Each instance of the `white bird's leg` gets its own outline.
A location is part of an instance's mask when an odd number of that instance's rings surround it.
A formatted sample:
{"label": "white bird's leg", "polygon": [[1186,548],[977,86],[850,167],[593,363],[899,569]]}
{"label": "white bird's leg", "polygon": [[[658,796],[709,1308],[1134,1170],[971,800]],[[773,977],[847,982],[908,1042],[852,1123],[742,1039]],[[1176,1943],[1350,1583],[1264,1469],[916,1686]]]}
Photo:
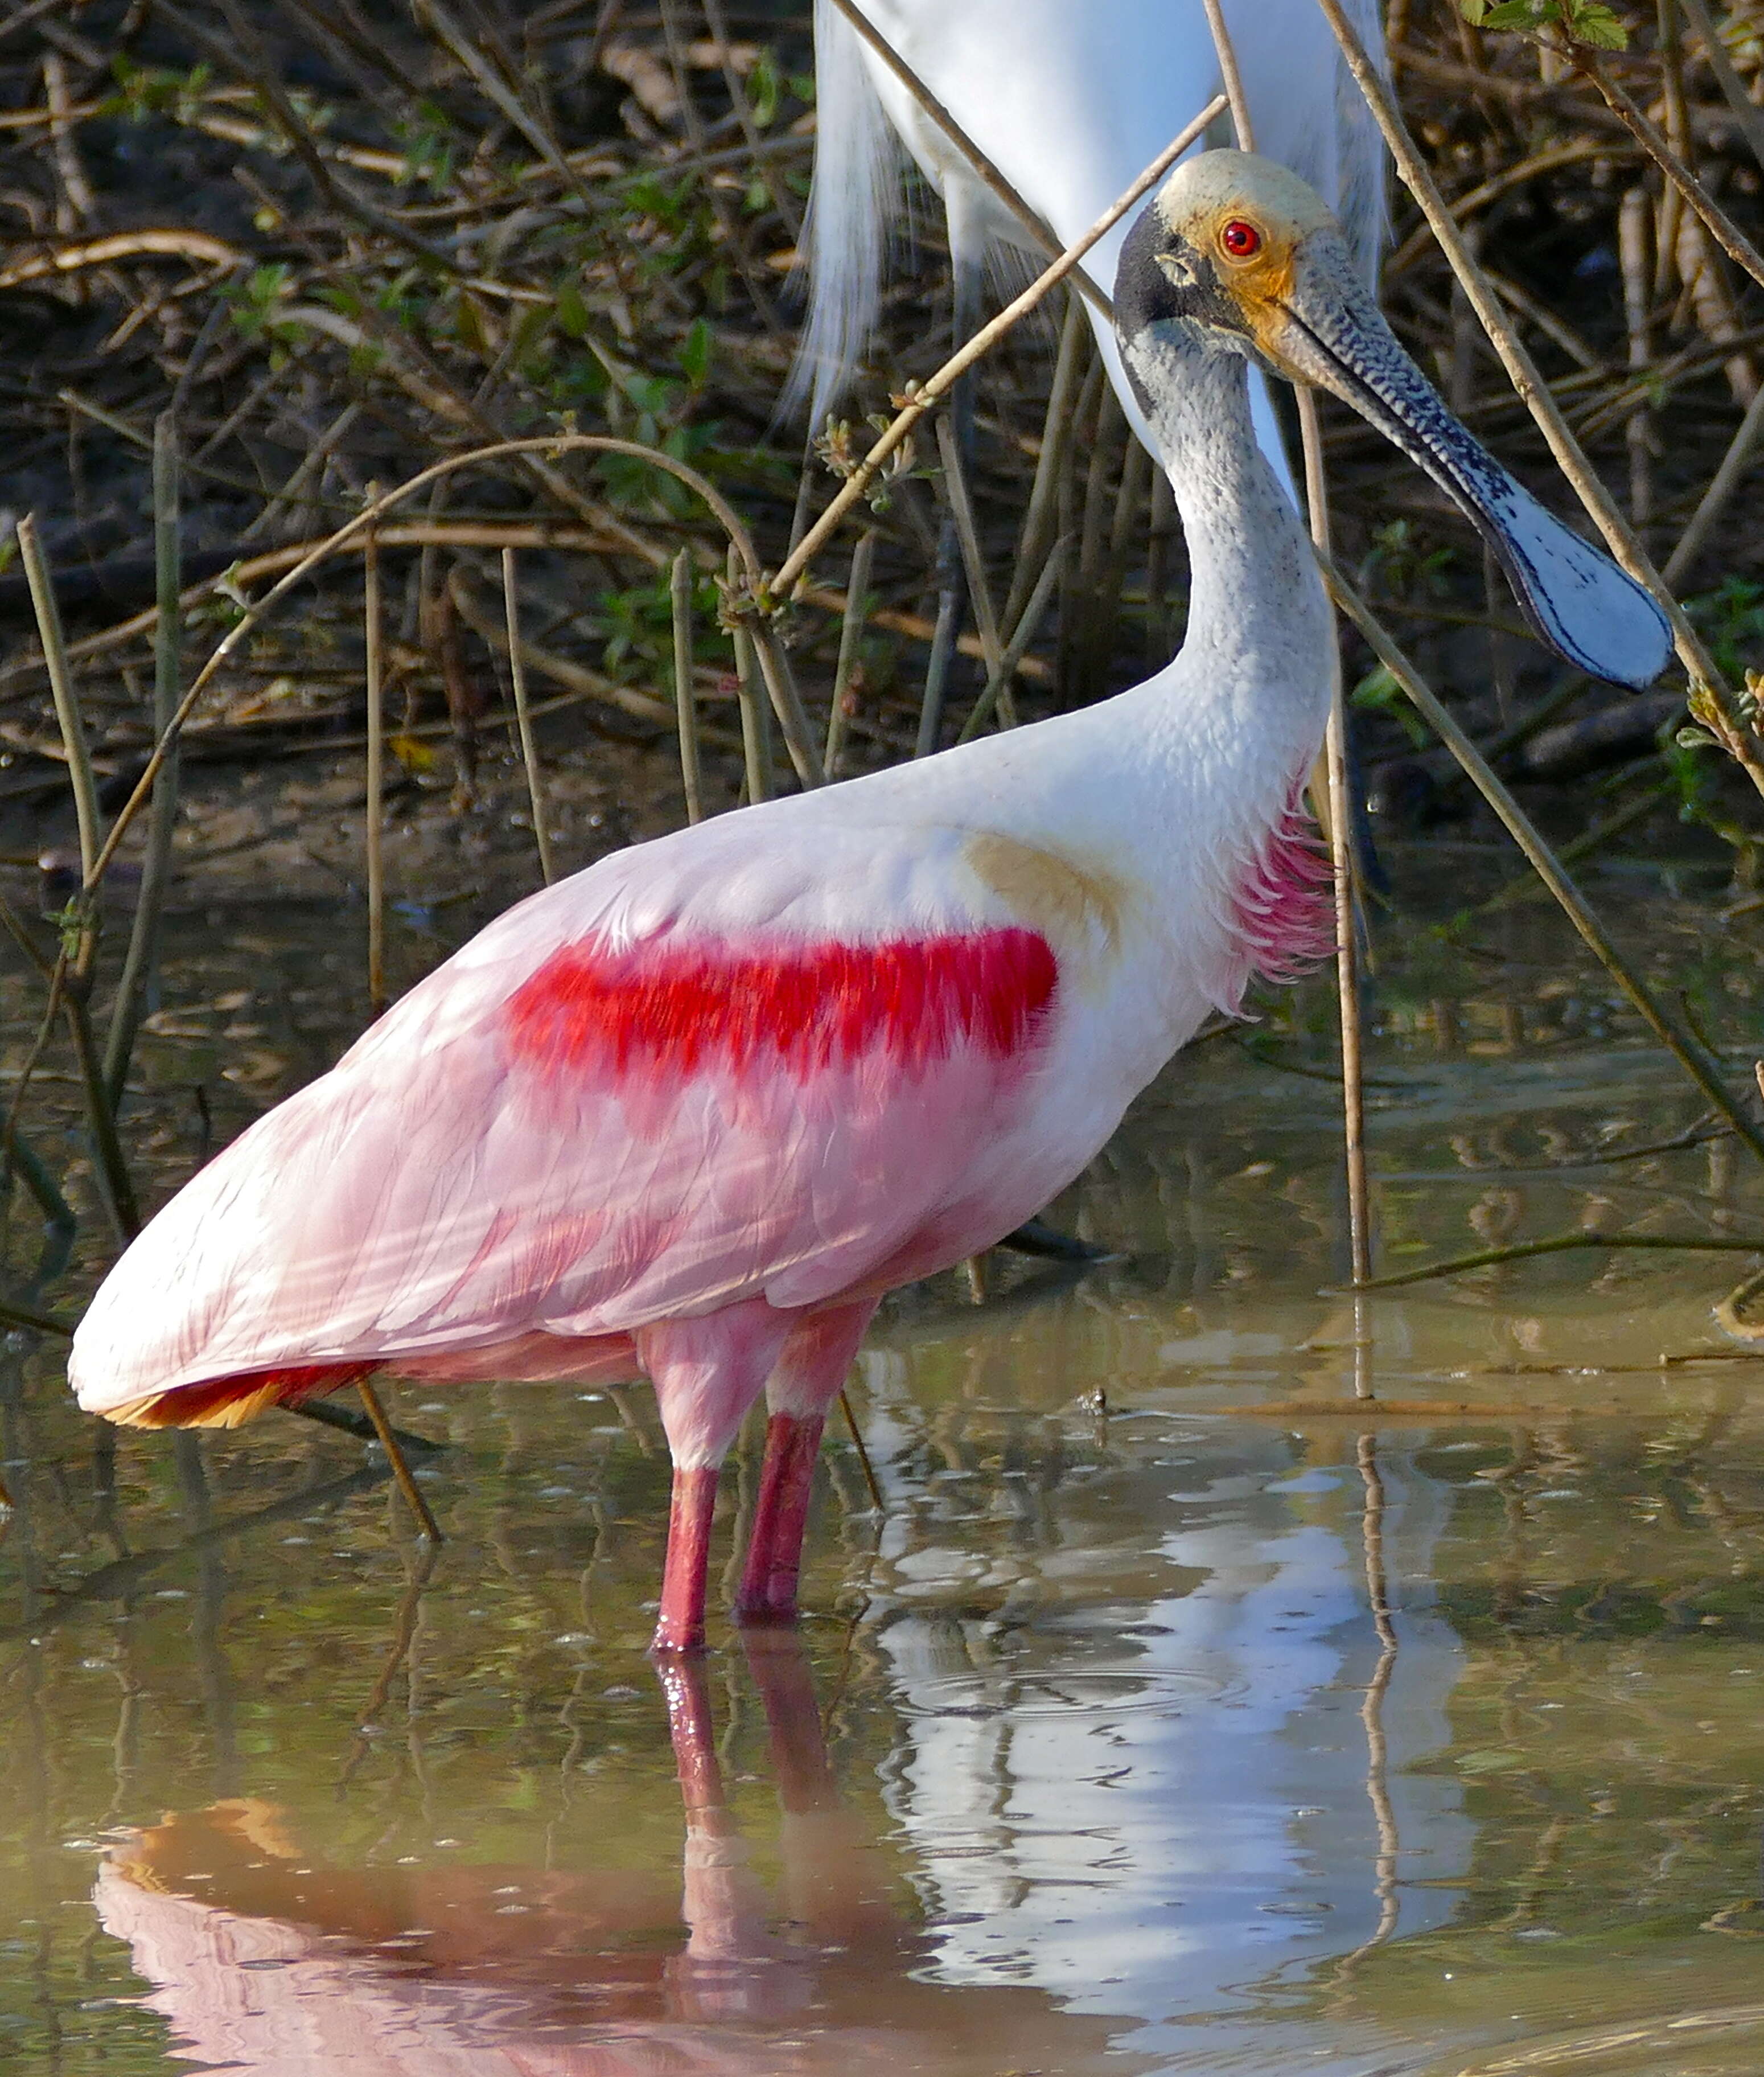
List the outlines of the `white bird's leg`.
{"label": "white bird's leg", "polygon": [[639,1361],[653,1383],[674,1466],[668,1543],[659,1609],[651,1650],[659,1654],[696,1653],[703,1650],[709,1542],[721,1463],[747,1410],[759,1396],[800,1315],[777,1310],[755,1298],[696,1319],[664,1321],[639,1330],[634,1336]]}
{"label": "white bird's leg", "polygon": [[802,1322],[786,1342],[766,1389],[769,1414],[759,1488],[735,1613],[745,1622],[787,1622],[795,1620],[802,1545],[813,1474],[827,1413],[843,1384],[876,1309],[876,1301],[866,1300],[822,1311]]}

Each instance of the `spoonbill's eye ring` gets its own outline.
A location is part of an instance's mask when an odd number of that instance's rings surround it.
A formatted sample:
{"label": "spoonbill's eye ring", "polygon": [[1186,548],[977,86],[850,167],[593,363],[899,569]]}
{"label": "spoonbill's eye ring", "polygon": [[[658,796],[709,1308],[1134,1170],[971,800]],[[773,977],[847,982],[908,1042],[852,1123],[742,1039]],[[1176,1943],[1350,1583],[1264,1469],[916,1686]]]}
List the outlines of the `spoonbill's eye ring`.
{"label": "spoonbill's eye ring", "polygon": [[1262,234],[1254,225],[1243,219],[1231,219],[1224,225],[1220,233],[1220,243],[1225,253],[1233,259],[1245,260],[1254,256],[1260,250],[1263,242]]}

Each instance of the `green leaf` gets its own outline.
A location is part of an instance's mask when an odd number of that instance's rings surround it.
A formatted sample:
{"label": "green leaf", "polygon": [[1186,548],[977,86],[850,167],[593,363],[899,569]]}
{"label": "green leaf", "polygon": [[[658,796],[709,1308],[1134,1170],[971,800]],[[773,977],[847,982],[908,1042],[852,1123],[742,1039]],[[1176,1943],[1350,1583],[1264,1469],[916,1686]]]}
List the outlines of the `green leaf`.
{"label": "green leaf", "polygon": [[753,119],[759,127],[766,128],[776,119],[778,110],[781,85],[776,62],[769,51],[762,51],[748,73],[746,84]]}
{"label": "green leaf", "polygon": [[693,322],[680,348],[677,356],[679,364],[693,388],[701,388],[708,377],[713,339],[709,324],[701,316]]}
{"label": "green leaf", "polygon": [[1609,6],[1597,0],[1569,0],[1570,10],[1564,25],[1576,40],[1595,48],[1622,52],[1628,48],[1628,30]]}
{"label": "green leaf", "polygon": [[585,337],[589,327],[590,316],[579,285],[573,280],[566,279],[557,289],[555,301],[555,318],[560,328],[570,338],[579,340]]}

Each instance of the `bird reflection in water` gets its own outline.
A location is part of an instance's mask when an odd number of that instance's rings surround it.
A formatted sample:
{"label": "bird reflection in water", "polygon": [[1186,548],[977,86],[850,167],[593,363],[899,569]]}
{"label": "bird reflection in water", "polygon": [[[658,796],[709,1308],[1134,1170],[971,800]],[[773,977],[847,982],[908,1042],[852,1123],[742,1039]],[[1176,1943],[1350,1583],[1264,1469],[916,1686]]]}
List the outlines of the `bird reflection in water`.
{"label": "bird reflection in water", "polygon": [[897,1882],[859,1820],[841,1804],[828,1762],[810,1672],[793,1635],[759,1631],[742,1639],[764,1711],[782,1813],[776,1895],[753,1872],[726,1796],[702,1663],[669,1665],[663,1682],[686,1817],[683,1881],[630,1871],[560,1873],[524,1867],[327,1867],[305,1855],[275,1804],[240,1799],[170,1817],[114,1850],[98,1875],[95,1901],[106,1929],[125,1942],[185,2055],[260,2077],[688,2077],[695,2073],[942,2072],[968,2077],[1031,2067],[1074,2069],[1109,2055],[1109,2023],[1064,2013],[1032,1988],[944,1986],[928,1980],[929,1937],[893,1900]]}

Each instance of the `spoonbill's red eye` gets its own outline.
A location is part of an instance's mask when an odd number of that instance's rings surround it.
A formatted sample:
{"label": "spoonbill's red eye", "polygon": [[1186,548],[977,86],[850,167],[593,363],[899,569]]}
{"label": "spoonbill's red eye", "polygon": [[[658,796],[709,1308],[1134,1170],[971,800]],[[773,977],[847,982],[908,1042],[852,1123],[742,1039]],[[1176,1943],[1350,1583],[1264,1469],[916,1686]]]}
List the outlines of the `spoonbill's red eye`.
{"label": "spoonbill's red eye", "polygon": [[1220,234],[1220,240],[1225,252],[1234,259],[1249,259],[1259,252],[1263,243],[1262,234],[1252,223],[1242,219],[1232,219],[1225,224]]}

